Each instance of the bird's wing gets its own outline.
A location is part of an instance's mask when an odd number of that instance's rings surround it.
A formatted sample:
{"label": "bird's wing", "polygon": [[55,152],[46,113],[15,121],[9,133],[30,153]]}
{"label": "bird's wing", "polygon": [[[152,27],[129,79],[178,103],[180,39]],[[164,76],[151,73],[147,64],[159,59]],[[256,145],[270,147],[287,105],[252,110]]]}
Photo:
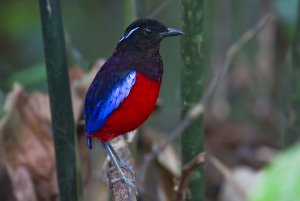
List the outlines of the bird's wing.
{"label": "bird's wing", "polygon": [[121,102],[129,95],[130,91],[134,84],[136,80],[136,70],[129,70],[125,72],[119,72],[105,71],[99,72],[90,87],[86,96],[84,117],[86,121],[86,132],[91,133],[91,134],[97,132],[104,124],[112,112],[117,109]]}

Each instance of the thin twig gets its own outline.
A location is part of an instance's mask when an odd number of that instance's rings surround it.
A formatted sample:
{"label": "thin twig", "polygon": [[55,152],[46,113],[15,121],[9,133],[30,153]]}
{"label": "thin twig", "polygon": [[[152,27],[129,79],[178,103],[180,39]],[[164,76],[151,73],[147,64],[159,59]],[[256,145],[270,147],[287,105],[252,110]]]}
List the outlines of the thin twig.
{"label": "thin twig", "polygon": [[155,18],[159,13],[163,11],[170,2],[170,0],[166,0],[164,1],[147,17],[150,18]]}
{"label": "thin twig", "polygon": [[178,201],[183,201],[187,199],[188,190],[188,186],[190,179],[191,176],[194,170],[199,167],[199,166],[204,164],[205,160],[205,153],[199,153],[195,158],[185,165],[182,169],[182,173],[180,181],[177,196],[178,194]]}
{"label": "thin twig", "polygon": [[[216,74],[211,81],[207,89],[202,97],[197,102],[188,112],[187,114],[177,125],[168,136],[167,139],[160,144],[151,152],[145,155],[143,163],[142,163],[139,175],[139,183],[142,184],[144,180],[145,173],[148,167],[150,162],[154,160],[166,147],[170,143],[179,136],[180,136],[185,129],[192,123],[194,119],[196,119],[203,114],[207,102],[210,98],[218,85],[221,82],[228,71],[233,59],[243,46],[256,36],[256,35],[271,19],[271,15],[268,14],[258,21],[252,28],[247,31],[234,43],[230,46],[226,54],[224,65],[220,67]],[[141,185],[138,186],[141,187]]]}
{"label": "thin twig", "polygon": [[243,200],[247,200],[247,196],[246,194],[235,181],[230,170],[227,166],[214,156],[210,153],[207,153],[207,157],[215,167],[224,177],[236,190],[240,195],[242,199]]}

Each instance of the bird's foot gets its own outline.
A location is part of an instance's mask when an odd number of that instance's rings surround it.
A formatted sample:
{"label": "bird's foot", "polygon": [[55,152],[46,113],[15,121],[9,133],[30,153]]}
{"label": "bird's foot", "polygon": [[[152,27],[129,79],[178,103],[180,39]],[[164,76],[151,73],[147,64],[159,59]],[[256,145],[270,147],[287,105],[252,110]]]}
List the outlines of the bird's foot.
{"label": "bird's foot", "polygon": [[111,186],[120,181],[123,181],[125,184],[134,189],[136,189],[135,180],[127,177],[125,175],[121,175],[120,177],[113,179],[109,182],[111,182]]}
{"label": "bird's foot", "polygon": [[[133,168],[121,159],[120,159],[119,163],[119,167],[124,169],[129,172],[130,172],[131,175],[134,175],[134,171]],[[117,169],[116,167],[112,166],[110,169],[110,171],[113,171]]]}

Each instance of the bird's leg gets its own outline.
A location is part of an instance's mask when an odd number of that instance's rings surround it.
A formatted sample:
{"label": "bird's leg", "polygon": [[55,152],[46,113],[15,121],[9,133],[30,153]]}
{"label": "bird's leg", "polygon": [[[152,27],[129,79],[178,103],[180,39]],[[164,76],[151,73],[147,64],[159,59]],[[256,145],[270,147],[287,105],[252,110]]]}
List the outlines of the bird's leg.
{"label": "bird's leg", "polygon": [[111,150],[118,162],[120,167],[123,168],[128,171],[133,175],[134,175],[134,171],[132,167],[128,164],[121,158],[119,157],[115,150],[109,142],[108,145],[109,146]]}
{"label": "bird's leg", "polygon": [[118,161],[117,161],[116,157],[112,148],[108,142],[104,142],[103,145],[105,151],[110,158],[113,164],[118,172],[120,176],[120,178],[112,181],[111,180],[112,184],[120,180],[124,181],[126,184],[133,188],[137,188],[136,187],[134,183],[134,180],[129,178],[125,175],[121,169],[121,168]]}
{"label": "bird's leg", "polygon": [[92,140],[90,136],[86,136],[86,138],[87,144],[89,149],[92,149]]}

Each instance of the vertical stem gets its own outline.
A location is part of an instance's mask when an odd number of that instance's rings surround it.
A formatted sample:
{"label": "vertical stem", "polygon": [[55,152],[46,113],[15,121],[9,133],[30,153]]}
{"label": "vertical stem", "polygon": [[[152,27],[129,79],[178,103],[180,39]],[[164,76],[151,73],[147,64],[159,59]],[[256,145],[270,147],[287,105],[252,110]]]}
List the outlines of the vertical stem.
{"label": "vertical stem", "polygon": [[125,0],[124,3],[124,24],[125,28],[133,21],[137,19],[145,17],[146,13],[145,15],[146,0]]}
{"label": "vertical stem", "polygon": [[125,0],[124,3],[124,29],[134,20],[136,19],[136,11],[135,0]]}
{"label": "vertical stem", "polygon": [[60,0],[40,0],[40,12],[42,24],[45,56],[50,101],[52,121],[52,126],[54,135],[54,139],[56,158],[57,175],[61,201],[78,201],[77,188],[76,165],[76,159],[75,130],[69,84],[66,55],[65,50],[65,43],[61,15]]}
{"label": "vertical stem", "polygon": [[296,31],[294,40],[292,48],[292,59],[291,80],[291,94],[290,99],[292,107],[292,113],[294,113],[294,120],[290,126],[287,138],[286,140],[287,144],[295,143],[298,139],[299,142],[300,136],[300,82],[299,78],[300,68],[300,1],[298,1],[298,17],[296,27]]}
{"label": "vertical stem", "polygon": [[[182,69],[182,115],[185,115],[190,107],[197,102],[198,97],[200,97],[203,92],[203,83],[204,85],[203,76],[204,69],[203,40],[203,33],[202,29],[203,19],[203,0],[182,0],[183,10],[183,22],[184,20],[183,30],[185,34],[181,41],[182,49],[182,55],[184,66]],[[182,136],[182,152],[183,164],[185,164],[192,160],[197,154],[203,151],[203,136],[204,132],[203,125],[203,117],[200,117],[186,130]],[[191,193],[189,200],[198,201],[204,200],[204,175],[202,167],[200,167],[192,174],[189,186]]]}
{"label": "vertical stem", "polygon": [[136,17],[137,19],[146,17],[146,0],[134,0],[135,4],[135,9]]}

